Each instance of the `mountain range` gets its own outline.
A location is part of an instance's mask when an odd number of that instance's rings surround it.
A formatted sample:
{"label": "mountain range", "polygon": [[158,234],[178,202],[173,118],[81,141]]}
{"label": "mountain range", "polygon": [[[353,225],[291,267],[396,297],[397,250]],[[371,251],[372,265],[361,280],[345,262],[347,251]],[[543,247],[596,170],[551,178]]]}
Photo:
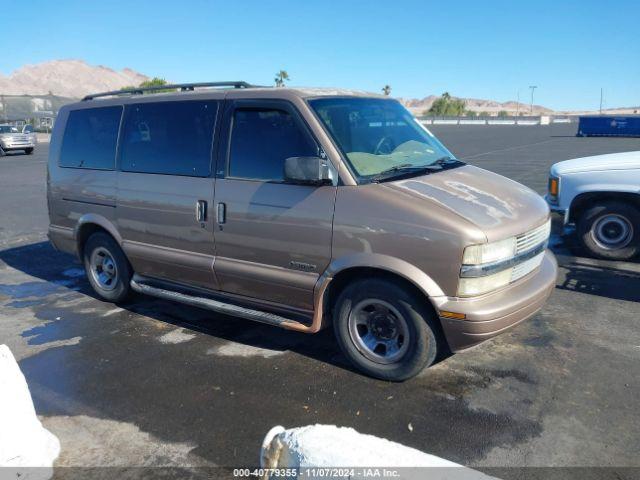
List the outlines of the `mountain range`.
{"label": "mountain range", "polygon": [[[89,94],[104,91],[117,90],[126,86],[138,86],[142,81],[150,80],[148,76],[128,68],[118,71],[102,65],[95,66],[78,59],[54,60],[32,65],[26,65],[7,75],[0,74],[0,95],[27,95],[35,97],[63,97],[69,99],[77,99]],[[452,97],[464,100],[467,109],[479,113],[483,112],[493,116],[503,111],[510,115],[518,113],[525,115],[529,114],[540,115],[558,113],[598,113],[596,112],[555,112],[551,109],[540,105],[533,105],[533,111],[530,105],[513,101],[501,102],[483,99]],[[430,108],[438,96],[430,95],[421,99],[401,98],[397,99],[402,103],[415,115],[421,115]],[[638,112],[639,106],[630,108],[607,109],[605,113],[620,114]]]}
{"label": "mountain range", "polygon": [[7,95],[30,95],[34,96],[51,95],[69,98],[80,98],[88,94],[103,91],[117,90],[125,86],[136,86],[150,78],[129,68],[118,71],[104,66],[92,66],[81,60],[54,60],[34,65],[26,65],[16,70],[7,76],[0,74],[0,94]]}

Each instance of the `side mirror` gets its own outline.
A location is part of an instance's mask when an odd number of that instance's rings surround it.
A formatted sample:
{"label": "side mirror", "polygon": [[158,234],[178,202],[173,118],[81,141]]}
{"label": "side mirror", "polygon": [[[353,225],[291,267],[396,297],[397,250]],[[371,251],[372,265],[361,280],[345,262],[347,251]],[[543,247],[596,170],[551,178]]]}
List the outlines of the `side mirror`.
{"label": "side mirror", "polygon": [[285,160],[284,167],[284,180],[289,183],[313,185],[323,185],[332,184],[331,174],[328,161],[319,157],[290,157]]}

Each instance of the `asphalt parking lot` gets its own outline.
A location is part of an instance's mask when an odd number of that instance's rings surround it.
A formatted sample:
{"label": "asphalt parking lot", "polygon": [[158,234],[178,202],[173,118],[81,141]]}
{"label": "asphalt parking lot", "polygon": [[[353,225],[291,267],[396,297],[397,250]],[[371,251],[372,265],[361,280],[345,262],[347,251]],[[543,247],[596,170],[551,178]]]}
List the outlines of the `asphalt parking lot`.
{"label": "asphalt parking lot", "polygon": [[[34,155],[0,156],[0,342],[11,347],[27,379],[42,423],[63,443],[57,466],[256,466],[262,437],[275,425],[292,427],[318,423],[344,425],[474,467],[570,466],[640,467],[640,264],[596,261],[572,255],[566,244],[556,237],[553,243],[561,267],[556,290],[543,310],[533,319],[472,350],[448,358],[402,385],[367,378],[351,370],[334,344],[330,330],[312,337],[151,298],[140,298],[132,304],[117,306],[95,299],[81,269],[71,257],[55,252],[46,241],[47,216],[45,194],[46,144],[41,144]],[[640,149],[640,139],[575,138],[575,125],[547,126],[432,126],[432,131],[462,159],[517,180],[544,194],[549,165],[564,158]]]}

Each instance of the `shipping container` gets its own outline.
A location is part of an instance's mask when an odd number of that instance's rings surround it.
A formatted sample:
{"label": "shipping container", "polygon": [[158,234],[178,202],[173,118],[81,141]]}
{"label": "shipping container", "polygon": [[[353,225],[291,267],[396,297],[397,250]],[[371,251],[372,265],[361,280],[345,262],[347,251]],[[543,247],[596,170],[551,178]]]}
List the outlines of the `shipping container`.
{"label": "shipping container", "polygon": [[577,136],[613,136],[640,137],[640,116],[586,116],[580,117],[579,122]]}

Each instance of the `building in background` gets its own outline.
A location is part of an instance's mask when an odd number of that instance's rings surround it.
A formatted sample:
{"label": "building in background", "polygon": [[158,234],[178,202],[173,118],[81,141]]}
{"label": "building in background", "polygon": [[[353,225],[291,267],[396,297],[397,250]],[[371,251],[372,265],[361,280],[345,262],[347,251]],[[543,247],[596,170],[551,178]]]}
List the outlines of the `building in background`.
{"label": "building in background", "polygon": [[77,100],[72,99],[49,94],[36,96],[32,95],[6,95],[0,94],[0,123],[8,123],[21,127],[28,123],[34,125],[36,130],[45,131],[50,131],[54,124],[59,110],[64,105]]}

